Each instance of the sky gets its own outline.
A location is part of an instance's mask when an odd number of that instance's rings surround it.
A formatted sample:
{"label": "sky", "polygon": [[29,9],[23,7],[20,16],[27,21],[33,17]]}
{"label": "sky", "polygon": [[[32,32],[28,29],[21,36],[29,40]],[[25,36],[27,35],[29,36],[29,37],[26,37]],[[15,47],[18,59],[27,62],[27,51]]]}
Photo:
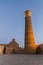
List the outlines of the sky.
{"label": "sky", "polygon": [[21,47],[24,47],[24,39],[25,33],[24,35],[25,31],[25,20],[24,11],[27,10],[31,10],[32,12],[32,17],[31,18],[32,22],[32,26],[35,40],[36,45],[37,44],[42,44],[43,42],[43,0],[0,0],[0,43],[3,44],[1,43],[5,44],[9,43],[13,38],[16,40]]}

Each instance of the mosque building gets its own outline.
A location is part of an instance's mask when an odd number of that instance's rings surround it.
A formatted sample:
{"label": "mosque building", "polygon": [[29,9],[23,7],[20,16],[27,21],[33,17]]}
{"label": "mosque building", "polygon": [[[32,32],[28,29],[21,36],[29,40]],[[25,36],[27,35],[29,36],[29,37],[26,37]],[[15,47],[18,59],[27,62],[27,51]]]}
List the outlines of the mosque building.
{"label": "mosque building", "polygon": [[24,48],[19,47],[19,44],[14,40],[16,39],[12,39],[12,41],[10,43],[6,44],[0,44],[0,54],[43,54],[43,44],[39,45],[36,45],[34,37],[34,35],[32,27],[31,16],[32,12],[29,10],[27,10],[24,12],[25,16],[25,31],[24,44]]}

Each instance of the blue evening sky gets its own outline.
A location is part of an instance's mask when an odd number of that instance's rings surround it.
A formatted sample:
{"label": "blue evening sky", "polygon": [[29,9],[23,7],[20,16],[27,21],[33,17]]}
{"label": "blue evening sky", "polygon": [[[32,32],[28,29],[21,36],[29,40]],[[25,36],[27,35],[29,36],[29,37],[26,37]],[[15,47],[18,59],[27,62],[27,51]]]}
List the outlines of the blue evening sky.
{"label": "blue evening sky", "polygon": [[32,25],[34,34],[35,42],[36,44],[40,44],[43,43],[43,0],[0,0],[0,43],[5,43],[5,44],[9,43],[12,39],[12,38],[16,38],[15,39],[20,45],[22,48],[24,45],[24,38],[25,34],[23,33],[25,33],[24,29],[25,31],[25,25],[24,12],[26,10],[32,10]]}

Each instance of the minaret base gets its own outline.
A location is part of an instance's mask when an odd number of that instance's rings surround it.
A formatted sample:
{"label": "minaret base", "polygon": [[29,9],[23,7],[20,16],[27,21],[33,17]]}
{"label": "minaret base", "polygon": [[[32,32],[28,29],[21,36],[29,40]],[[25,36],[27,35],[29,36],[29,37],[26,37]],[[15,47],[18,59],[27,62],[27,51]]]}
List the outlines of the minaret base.
{"label": "minaret base", "polygon": [[28,48],[24,48],[24,53],[27,54],[35,54],[36,52],[37,45],[29,45]]}

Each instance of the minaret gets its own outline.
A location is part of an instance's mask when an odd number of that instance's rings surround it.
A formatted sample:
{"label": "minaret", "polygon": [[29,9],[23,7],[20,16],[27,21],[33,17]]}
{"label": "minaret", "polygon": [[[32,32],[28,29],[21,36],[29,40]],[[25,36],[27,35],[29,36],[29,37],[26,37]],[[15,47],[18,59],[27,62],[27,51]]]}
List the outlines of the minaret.
{"label": "minaret", "polygon": [[31,17],[32,12],[29,10],[27,10],[24,12],[25,16],[25,52],[28,53],[34,53],[35,45],[34,37],[32,28]]}

